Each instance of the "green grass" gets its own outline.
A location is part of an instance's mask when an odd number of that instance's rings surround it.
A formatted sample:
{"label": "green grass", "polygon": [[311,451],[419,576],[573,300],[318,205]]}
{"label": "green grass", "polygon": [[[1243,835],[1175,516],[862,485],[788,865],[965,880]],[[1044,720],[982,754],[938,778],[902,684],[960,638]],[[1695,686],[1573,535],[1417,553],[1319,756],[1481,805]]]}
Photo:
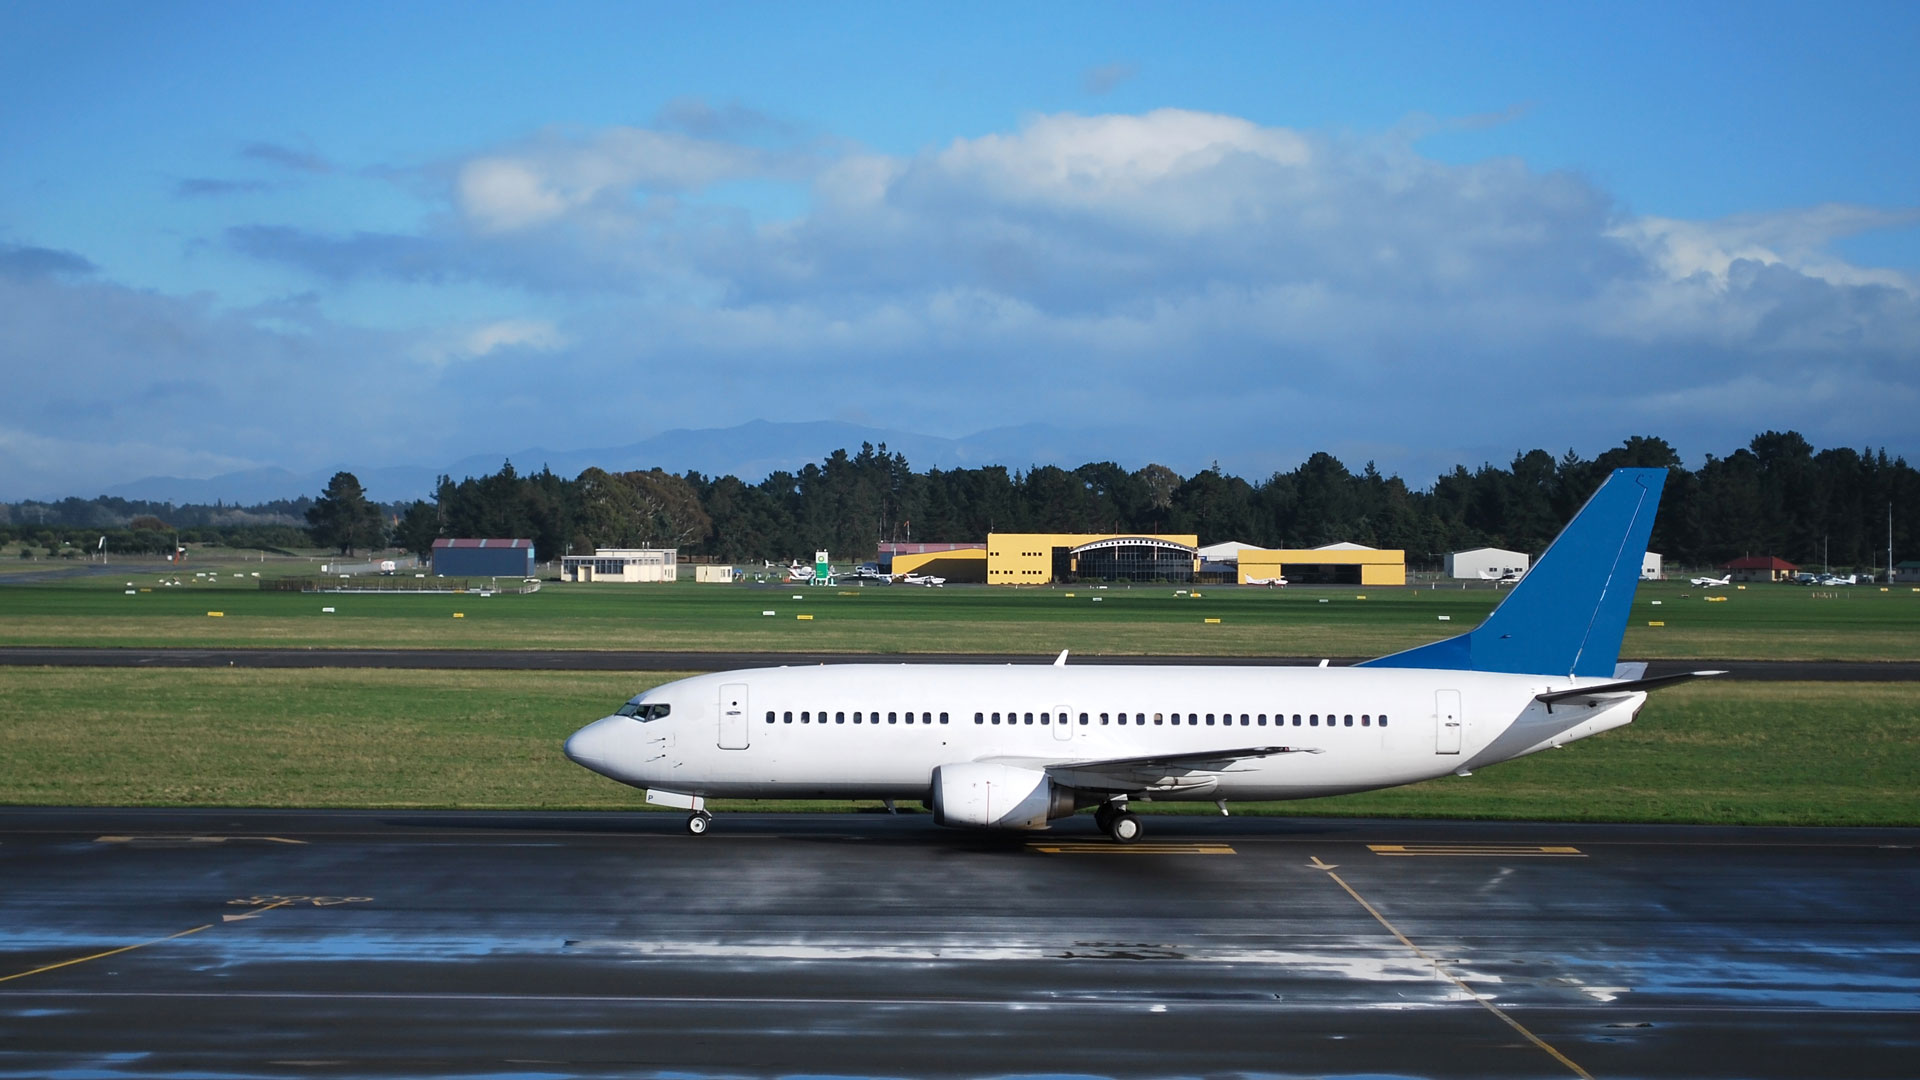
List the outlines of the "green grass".
{"label": "green grass", "polygon": [[[552,584],[529,596],[361,596],[260,592],[245,563],[234,563],[210,581],[168,572],[183,585],[162,586],[158,570],[44,584],[0,585],[0,644],[93,646],[491,648],[1053,653],[1062,648],[1094,654],[1361,656],[1383,654],[1470,629],[1503,594],[1480,588],[1321,589],[1199,588],[1200,596],[1178,596],[1172,586],[923,589],[910,587],[818,588],[789,586]],[[1622,654],[1636,658],[1920,660],[1920,594],[1905,586],[1815,590],[1781,585],[1706,592],[1658,582],[1640,588]],[[306,562],[286,559],[263,572],[303,570]]]}
{"label": "green grass", "polygon": [[[559,753],[566,735],[633,693],[677,676],[656,674],[354,670],[137,670],[0,668],[0,804],[64,805],[550,808],[641,809],[641,794],[577,768]],[[1305,802],[1233,805],[1236,813],[1818,825],[1920,825],[1920,687],[1913,684],[1700,683],[1656,693],[1636,724],[1558,751],[1412,787]],[[726,803],[723,808],[845,807],[853,804]]]}

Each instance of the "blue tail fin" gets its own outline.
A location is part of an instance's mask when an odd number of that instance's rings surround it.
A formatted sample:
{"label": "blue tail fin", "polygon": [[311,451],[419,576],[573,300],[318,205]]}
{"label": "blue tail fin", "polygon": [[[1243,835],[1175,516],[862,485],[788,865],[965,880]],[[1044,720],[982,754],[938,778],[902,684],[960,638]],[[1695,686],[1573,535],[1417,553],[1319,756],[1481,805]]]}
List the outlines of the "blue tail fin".
{"label": "blue tail fin", "polygon": [[1503,601],[1478,628],[1466,634],[1365,662],[1359,666],[1422,668],[1514,673],[1612,677],[1666,474],[1661,468],[1616,469]]}

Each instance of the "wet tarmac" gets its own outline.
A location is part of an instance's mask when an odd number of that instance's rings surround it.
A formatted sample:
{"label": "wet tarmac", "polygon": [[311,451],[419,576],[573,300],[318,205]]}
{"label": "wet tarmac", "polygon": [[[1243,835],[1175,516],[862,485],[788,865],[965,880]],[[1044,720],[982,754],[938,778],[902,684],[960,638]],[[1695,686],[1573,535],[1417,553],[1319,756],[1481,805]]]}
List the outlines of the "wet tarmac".
{"label": "wet tarmac", "polygon": [[[839,663],[1045,664],[1054,661],[1052,654],[891,654],[605,650],[523,650],[263,648],[113,648],[46,646],[0,646],[0,666],[347,668],[662,671],[684,672]],[[1656,660],[1649,662],[1649,676],[1699,670],[1726,670],[1733,679],[1772,681],[1920,681],[1920,662],[1693,660]],[[1069,661],[1077,665],[1145,664],[1149,665],[1310,666],[1322,662],[1319,657],[1110,656],[1074,653]],[[1342,667],[1364,658],[1331,658],[1331,663]]]}
{"label": "wet tarmac", "polygon": [[504,1077],[650,1076],[1913,1077],[1920,1066],[1920,830],[1813,830],[1152,817],[1143,842],[1119,847],[1098,836],[1084,815],[1045,833],[1003,836],[939,830],[925,815],[722,815],[706,838],[685,836],[680,815],[0,809],[0,1077]]}

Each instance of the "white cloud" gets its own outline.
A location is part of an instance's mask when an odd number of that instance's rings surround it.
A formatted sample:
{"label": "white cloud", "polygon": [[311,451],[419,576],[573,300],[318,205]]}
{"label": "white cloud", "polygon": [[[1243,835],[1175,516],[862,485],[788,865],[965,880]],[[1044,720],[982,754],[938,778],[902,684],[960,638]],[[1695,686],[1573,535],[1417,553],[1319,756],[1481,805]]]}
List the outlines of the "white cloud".
{"label": "white cloud", "polygon": [[520,346],[540,351],[550,351],[563,347],[568,341],[552,323],[539,320],[508,320],[492,323],[474,330],[466,338],[466,352],[472,356],[482,356],[504,347]]}
{"label": "white cloud", "polygon": [[412,349],[413,356],[425,364],[439,366],[480,359],[501,351],[523,350],[536,353],[549,353],[565,348],[571,341],[552,321],[523,318],[498,320],[467,327],[451,327],[422,334]]}
{"label": "white cloud", "polygon": [[469,220],[483,232],[508,232],[543,224],[590,205],[604,196],[624,197],[633,191],[678,192],[698,190],[719,181],[765,174],[775,169],[778,162],[758,150],[718,140],[691,137],[674,132],[621,127],[609,129],[586,141],[572,140],[550,134],[524,146],[474,158],[458,167],[455,185],[457,204]]}
{"label": "white cloud", "polygon": [[[322,294],[392,278],[423,290],[478,280],[511,302],[414,333],[372,333],[317,316],[290,334],[201,300],[134,293],[74,272],[45,273],[40,249],[12,248],[19,271],[0,276],[0,364],[23,373],[0,424],[36,436],[129,441],[128,462],[154,445],[300,468],[342,460],[433,461],[439,452],[620,443],[637,415],[656,428],[850,409],[945,435],[1008,423],[1078,421],[1227,441],[1280,429],[1287,445],[1461,446],[1464,429],[1507,446],[1603,447],[1654,422],[1683,447],[1693,431],[1798,427],[1820,442],[1914,444],[1920,413],[1881,406],[1920,398],[1920,292],[1908,274],[1851,263],[1832,244],[1850,234],[1912,225],[1914,212],[1831,205],[1704,221],[1631,216],[1590,180],[1504,158],[1456,165],[1427,158],[1401,133],[1372,138],[1287,130],[1229,116],[1165,108],[1138,115],[1036,115],[1013,129],[896,155],[845,146],[778,151],[726,142],[717,133],[753,125],[691,112],[676,132],[623,127],[580,136],[546,132],[451,164],[444,199],[417,232],[318,234],[267,222],[227,230],[232,249],[310,270]],[[798,211],[768,216],[729,202],[731,181],[783,184],[804,197]],[[793,391],[822,379],[835,388],[830,407]],[[343,410],[341,387],[381,386]],[[84,384],[59,375],[67,369],[99,372]]]}
{"label": "white cloud", "polygon": [[1788,267],[1800,273],[1838,285],[1855,286],[1880,285],[1920,295],[1913,278],[1896,270],[1856,267],[1832,254],[1829,245],[1836,239],[1874,230],[1910,226],[1920,221],[1920,210],[1895,211],[1841,204],[1826,204],[1810,208],[1734,216],[1710,221],[1690,221],[1650,216],[1622,222],[1609,233],[1637,247],[1672,280],[1678,281],[1702,274],[1725,286],[1734,263],[1744,261]]}

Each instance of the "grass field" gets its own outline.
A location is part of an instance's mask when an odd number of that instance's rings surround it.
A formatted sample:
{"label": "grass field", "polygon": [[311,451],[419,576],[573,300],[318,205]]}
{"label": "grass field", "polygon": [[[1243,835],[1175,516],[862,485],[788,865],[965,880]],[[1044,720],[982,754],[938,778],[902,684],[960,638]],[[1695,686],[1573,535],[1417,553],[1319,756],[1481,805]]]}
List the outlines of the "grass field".
{"label": "grass field", "polygon": [[[1505,594],[1482,588],[1198,588],[1198,595],[1177,595],[1173,586],[1000,588],[843,587],[551,584],[530,596],[366,596],[261,592],[246,563],[235,563],[206,578],[155,570],[48,583],[0,585],[0,643],[15,645],[790,650],[886,653],[973,652],[1205,655],[1363,656],[1384,654],[1469,629]],[[1817,590],[1783,585],[1704,591],[1668,582],[1640,587],[1622,653],[1630,658],[1920,660],[1920,594],[1907,587]]]}
{"label": "grass field", "polygon": [[[641,795],[571,764],[559,752],[564,737],[633,693],[676,676],[593,673],[215,669],[146,671],[0,668],[0,804],[641,809]],[[1558,751],[1412,787],[1305,802],[1233,805],[1236,813],[1818,825],[1920,825],[1920,684],[1693,684],[1656,693],[1636,724]],[[1168,804],[1167,811],[1214,812],[1210,804]]]}

